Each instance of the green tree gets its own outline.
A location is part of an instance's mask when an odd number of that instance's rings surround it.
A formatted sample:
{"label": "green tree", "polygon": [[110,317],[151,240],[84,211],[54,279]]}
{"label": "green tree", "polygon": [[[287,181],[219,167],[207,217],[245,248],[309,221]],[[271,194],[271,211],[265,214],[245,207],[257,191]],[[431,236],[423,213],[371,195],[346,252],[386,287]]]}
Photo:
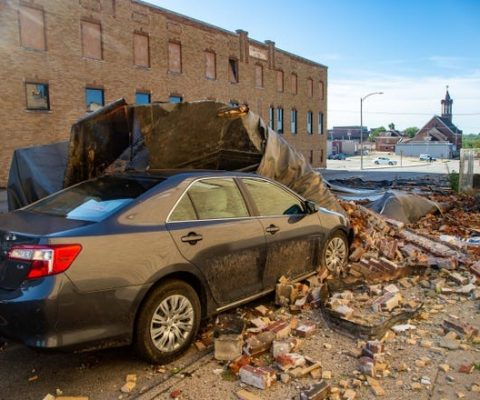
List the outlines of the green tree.
{"label": "green tree", "polygon": [[478,134],[473,134],[463,135],[462,138],[462,147],[465,148],[480,148],[480,133]]}
{"label": "green tree", "polygon": [[404,135],[410,138],[412,138],[418,133],[419,129],[420,128],[414,127],[409,127],[404,130]]}
{"label": "green tree", "polygon": [[374,142],[376,137],[380,136],[381,133],[386,132],[386,130],[384,126],[380,126],[382,127],[375,128],[370,131],[370,134],[368,140],[372,142]]}
{"label": "green tree", "polygon": [[395,125],[393,122],[388,125],[389,130],[395,130]]}

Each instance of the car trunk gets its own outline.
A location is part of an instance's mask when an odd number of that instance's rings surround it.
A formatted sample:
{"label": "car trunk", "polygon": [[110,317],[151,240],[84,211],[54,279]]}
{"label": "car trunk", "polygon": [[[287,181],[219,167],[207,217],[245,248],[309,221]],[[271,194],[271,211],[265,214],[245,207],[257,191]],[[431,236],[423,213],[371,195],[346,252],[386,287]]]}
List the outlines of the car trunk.
{"label": "car trunk", "polygon": [[30,268],[30,262],[12,260],[8,260],[7,256],[11,248],[15,245],[30,245],[39,244],[42,237],[47,237],[52,234],[68,230],[88,224],[88,222],[82,221],[70,220],[63,218],[46,215],[34,214],[23,211],[19,211],[11,214],[0,215],[0,226],[2,226],[2,230],[0,230],[0,289],[11,290],[17,289],[26,278]]}

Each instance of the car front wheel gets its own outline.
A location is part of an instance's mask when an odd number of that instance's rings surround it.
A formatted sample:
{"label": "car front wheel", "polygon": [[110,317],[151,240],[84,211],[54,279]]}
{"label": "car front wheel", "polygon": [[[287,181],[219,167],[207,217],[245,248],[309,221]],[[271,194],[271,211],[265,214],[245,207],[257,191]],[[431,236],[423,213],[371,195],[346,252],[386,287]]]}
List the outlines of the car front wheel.
{"label": "car front wheel", "polygon": [[376,163],[374,164],[379,165],[379,162],[377,161],[374,162]]}
{"label": "car front wheel", "polygon": [[141,307],[137,321],[134,344],[137,351],[141,357],[154,364],[161,364],[170,362],[178,356],[188,348],[197,334],[200,322],[201,308],[198,296],[194,289],[185,282],[177,280],[169,280],[158,286],[148,297]]}
{"label": "car front wheel", "polygon": [[345,267],[348,261],[349,246],[347,238],[343,231],[336,231],[328,238],[324,246],[322,256],[322,264],[331,272],[337,276],[341,275],[345,271]]}
{"label": "car front wheel", "polygon": [[394,165],[394,163],[393,162],[389,162],[389,165]]}

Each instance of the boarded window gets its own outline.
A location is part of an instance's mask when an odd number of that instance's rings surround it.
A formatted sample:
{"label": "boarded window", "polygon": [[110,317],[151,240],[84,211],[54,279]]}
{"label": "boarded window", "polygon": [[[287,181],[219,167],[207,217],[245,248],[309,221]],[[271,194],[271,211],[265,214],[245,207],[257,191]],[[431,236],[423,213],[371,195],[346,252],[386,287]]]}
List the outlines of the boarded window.
{"label": "boarded window", "polygon": [[276,73],[276,83],[277,91],[279,92],[283,92],[284,90],[284,75],[283,71],[279,70]]}
{"label": "boarded window", "polygon": [[212,80],[216,79],[216,55],[215,53],[210,51],[206,51],[205,54],[205,75],[207,79],[212,79]]}
{"label": "boarded window", "polygon": [[292,74],[291,77],[291,90],[292,94],[297,94],[297,87],[298,89],[297,80],[297,76],[296,74]]}
{"label": "boarded window", "polygon": [[256,87],[261,88],[263,87],[263,67],[260,65],[255,65],[256,86]]}
{"label": "boarded window", "polygon": [[28,110],[50,110],[49,97],[49,92],[47,84],[35,83],[30,83],[25,83],[26,95],[26,105]]}
{"label": "boarded window", "polygon": [[150,67],[149,43],[149,37],[144,34],[134,33],[133,38],[134,60],[134,64],[140,66],[146,67]]}
{"label": "boarded window", "polygon": [[308,80],[307,78],[307,93],[308,97],[313,97],[313,80],[309,78]]}
{"label": "boarded window", "polygon": [[321,100],[324,100],[324,83],[325,82],[321,81],[319,83],[319,96]]}
{"label": "boarded window", "polygon": [[45,32],[44,15],[43,9],[41,10],[25,6],[21,6],[18,13],[19,17],[19,24],[21,44],[23,47],[41,50],[46,50]]}
{"label": "boarded window", "polygon": [[169,42],[168,46],[169,64],[169,71],[172,72],[177,73],[181,73],[182,71],[181,52],[181,44],[173,42]]}
{"label": "boarded window", "polygon": [[98,23],[83,21],[81,21],[82,52],[83,56],[88,58],[97,59],[101,60],[103,58],[102,51],[102,44],[101,25]]}
{"label": "boarded window", "polygon": [[238,60],[231,58],[230,58],[228,62],[229,62],[229,81],[232,83],[238,83],[239,81],[238,61]]}

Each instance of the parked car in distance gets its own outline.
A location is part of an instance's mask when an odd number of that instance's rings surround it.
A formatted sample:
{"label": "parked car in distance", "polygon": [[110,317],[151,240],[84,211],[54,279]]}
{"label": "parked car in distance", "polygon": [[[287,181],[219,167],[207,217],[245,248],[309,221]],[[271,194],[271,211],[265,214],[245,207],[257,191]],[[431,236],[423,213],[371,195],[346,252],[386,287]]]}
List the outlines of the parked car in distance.
{"label": "parked car in distance", "polygon": [[421,161],[436,161],[437,159],[428,154],[420,154],[419,159]]}
{"label": "parked car in distance", "polygon": [[397,161],[384,156],[380,156],[371,161],[377,165],[385,164],[390,165],[396,165],[397,163]]}
{"label": "parked car in distance", "polygon": [[337,160],[344,160],[346,159],[346,155],[342,153],[337,153],[335,154],[330,154],[328,157],[328,159]]}
{"label": "parked car in distance", "polygon": [[272,292],[282,274],[297,281],[315,273],[321,265],[335,271],[347,264],[351,231],[344,215],[321,208],[278,183],[253,174],[212,171],[148,171],[104,176],[72,186],[16,211],[0,216],[0,335],[21,341],[30,347],[47,348],[84,349],[132,344],[140,356],[155,364],[167,363],[187,349],[198,332],[200,320]]}

